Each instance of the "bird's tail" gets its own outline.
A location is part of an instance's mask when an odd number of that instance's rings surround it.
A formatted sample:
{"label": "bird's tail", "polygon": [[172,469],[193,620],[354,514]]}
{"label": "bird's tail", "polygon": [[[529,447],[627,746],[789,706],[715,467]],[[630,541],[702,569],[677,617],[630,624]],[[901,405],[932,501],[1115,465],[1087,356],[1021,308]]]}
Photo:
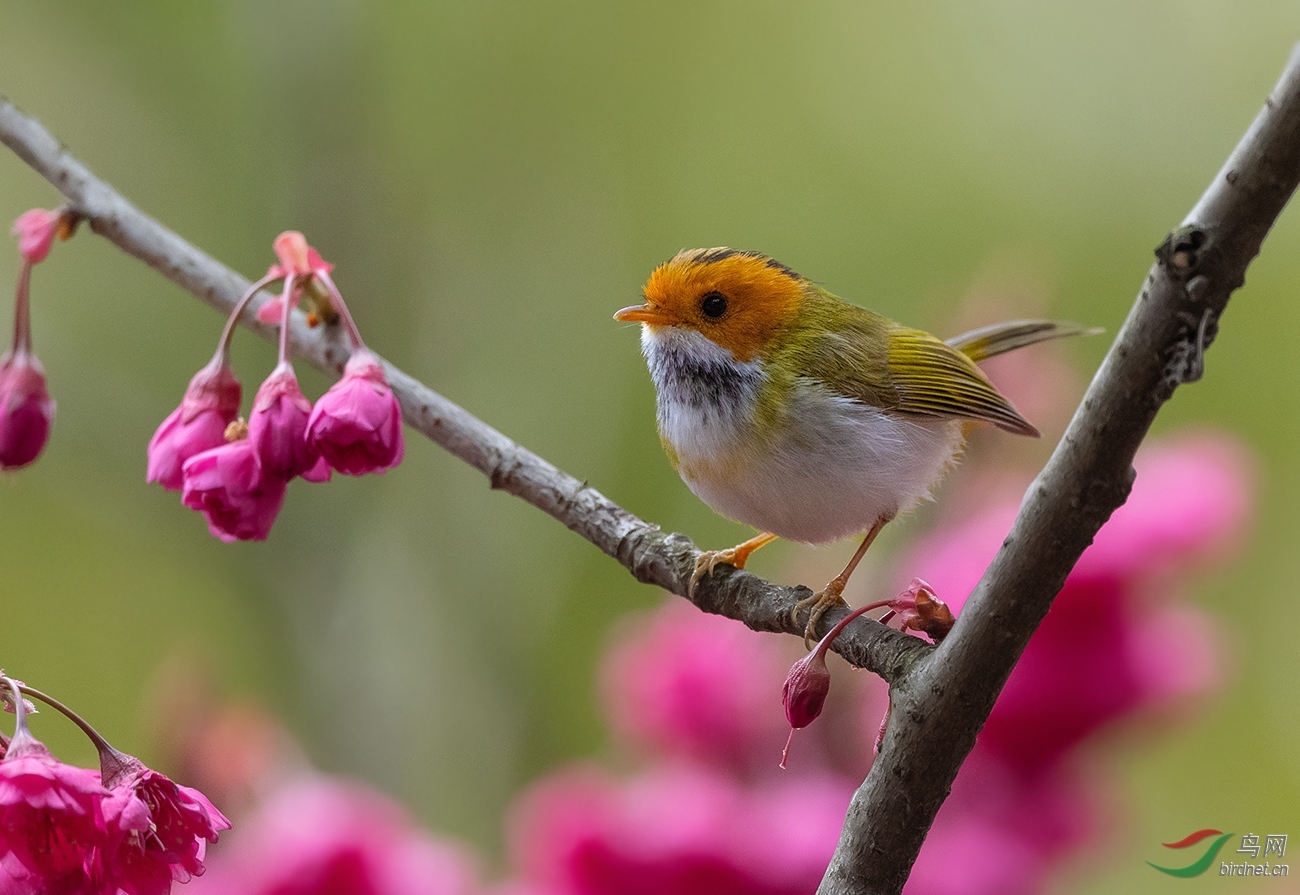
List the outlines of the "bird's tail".
{"label": "bird's tail", "polygon": [[976,362],[1035,343],[1058,338],[1100,334],[1102,329],[1081,326],[1070,322],[1057,322],[1038,320],[1017,320],[984,327],[947,340],[949,346],[960,351]]}

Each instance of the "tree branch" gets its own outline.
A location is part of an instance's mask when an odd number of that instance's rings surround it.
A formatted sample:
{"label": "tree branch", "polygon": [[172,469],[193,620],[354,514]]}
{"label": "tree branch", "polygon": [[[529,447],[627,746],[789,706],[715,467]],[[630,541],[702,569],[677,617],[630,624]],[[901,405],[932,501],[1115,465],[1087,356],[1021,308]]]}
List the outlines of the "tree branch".
{"label": "tree branch", "polygon": [[916,664],[891,686],[893,710],[881,752],[851,804],[842,837],[819,893],[895,893],[901,890],[930,826],[1001,689],[1074,564],[1112,512],[1126,500],[1134,478],[1132,459],[1159,409],[1179,384],[1200,378],[1203,352],[1217,331],[1217,321],[1267,233],[1300,182],[1300,50],[1298,46],[1267,103],[1183,225],[1167,237],[1127,319],[1048,464],[1030,488],[1005,543],[965,605],[952,632],[928,660]]}
{"label": "tree branch", "polygon": [[[1200,378],[1203,357],[1229,296],[1243,281],[1245,269],[1300,179],[1300,54],[1295,54],[1266,106],[1182,227],[1168,236],[1127,320],[1051,460],[1030,489],[1010,534],[939,650],[869,620],[858,620],[835,641],[847,660],[890,680],[893,711],[880,754],[851,804],[840,843],[819,891],[827,894],[900,892],[925,836],[1005,681],[1074,564],[1108,516],[1126,499],[1133,480],[1132,459],[1159,408],[1180,383]],[[685,536],[662,533],[387,363],[386,370],[409,424],[486,475],[492,486],[517,495],[560,521],[624,565],[638,580],[684,594],[698,552]],[[218,309],[228,313],[248,282],[139,211],[60,147],[48,132],[0,98],[0,140],[59,189],[95,231]],[[701,582],[692,599],[701,609],[740,620],[756,630],[803,634],[789,612],[808,589],[779,587],[743,572],[722,568]],[[296,316],[289,337],[295,354],[337,375],[348,353],[344,341],[327,327],[311,330]],[[241,322],[269,339],[275,331],[255,321],[256,302]],[[822,632],[844,615],[839,608],[822,619]]]}
{"label": "tree branch", "polygon": [[[492,487],[513,494],[547,513],[618,561],[640,581],[685,595],[698,551],[683,534],[666,534],[515,442],[384,360],[387,377],[401,404],[405,422],[487,476]],[[0,141],[65,195],[68,207],[86,219],[93,231],[227,315],[251,282],[196,248],[134,206],[69,153],[39,122],[22,114],[5,98],[0,96]],[[812,594],[806,587],[783,587],[722,565],[695,588],[692,600],[702,610],[739,620],[754,630],[803,635],[803,626],[790,619],[796,602]],[[836,639],[836,648],[849,662],[893,681],[931,649],[924,642],[868,619],[858,619]],[[345,338],[333,327],[308,328],[301,314],[294,314],[289,341],[294,354],[337,377],[350,352]],[[270,296],[262,295],[245,310],[240,323],[269,340],[277,339],[277,328],[255,321],[256,309]],[[848,611],[841,607],[825,614],[820,627],[825,631]]]}

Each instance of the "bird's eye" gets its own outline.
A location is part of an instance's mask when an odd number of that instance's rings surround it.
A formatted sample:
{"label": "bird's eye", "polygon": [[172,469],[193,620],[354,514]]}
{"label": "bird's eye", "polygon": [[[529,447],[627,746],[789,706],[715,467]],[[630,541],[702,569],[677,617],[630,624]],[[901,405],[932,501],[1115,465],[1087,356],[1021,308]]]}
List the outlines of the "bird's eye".
{"label": "bird's eye", "polygon": [[726,297],[720,293],[715,291],[706,294],[702,297],[700,307],[702,312],[707,316],[714,319],[719,318],[726,312],[728,303]]}

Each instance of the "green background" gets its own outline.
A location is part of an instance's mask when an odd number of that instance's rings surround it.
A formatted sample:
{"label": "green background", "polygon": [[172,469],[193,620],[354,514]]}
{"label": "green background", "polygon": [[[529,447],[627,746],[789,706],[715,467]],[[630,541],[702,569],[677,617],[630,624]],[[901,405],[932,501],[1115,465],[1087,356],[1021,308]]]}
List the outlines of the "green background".
{"label": "green background", "polygon": [[[948,336],[963,295],[1004,282],[1030,283],[1053,315],[1117,329],[1165,233],[1185,215],[1258,110],[1300,34],[1300,7],[1292,2],[662,2],[223,2],[0,0],[0,90],[141,208],[246,276],[264,271],[276,232],[301,228],[330,261],[369,342],[404,369],[643,517],[717,547],[745,534],[691,497],[657,448],[649,381],[632,331],[609,316],[635,300],[649,270],[683,246],[760,248],[844,296]],[[295,485],[267,544],[223,545],[173,495],[143,483],[145,443],[216,343],[218,315],[86,231],[34,274],[34,339],[60,407],[52,441],[38,465],[0,479],[0,665],[84,711],[116,743],[147,758],[160,750],[150,696],[178,657],[207,665],[230,698],[256,699],[284,718],[320,767],[363,776],[400,797],[434,828],[497,850],[502,808],[519,786],[560,761],[606,750],[592,667],[615,618],[661,599],[580,539],[422,439],[410,437],[406,464],[382,477]],[[1258,517],[1240,559],[1193,589],[1222,631],[1229,672],[1192,718],[1112,735],[1092,759],[1097,786],[1109,799],[1102,842],[1062,868],[1055,885],[1069,893],[1212,890],[1221,880],[1165,880],[1144,864],[1166,842],[1202,827],[1300,834],[1300,689],[1297,684],[1300,386],[1300,214],[1285,213],[1226,315],[1202,382],[1181,390],[1156,423],[1158,433],[1204,424],[1234,431],[1258,453]],[[0,155],[0,218],[59,202],[57,193],[13,157]],[[841,554],[779,544],[755,559],[753,570],[780,580],[792,563],[837,569]],[[243,332],[236,340],[236,366],[249,396],[273,363],[272,347]],[[38,730],[63,757],[88,763],[90,751],[55,720],[39,719]],[[1082,371],[1096,366],[1105,338],[1070,346]],[[311,396],[328,380],[300,369]]]}

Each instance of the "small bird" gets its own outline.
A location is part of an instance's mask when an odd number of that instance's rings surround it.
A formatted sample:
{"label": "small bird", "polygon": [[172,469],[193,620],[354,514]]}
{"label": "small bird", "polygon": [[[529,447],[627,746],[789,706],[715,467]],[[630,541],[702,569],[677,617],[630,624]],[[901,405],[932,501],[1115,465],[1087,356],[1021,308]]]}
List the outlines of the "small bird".
{"label": "small bird", "polygon": [[720,514],[758,529],[761,534],[731,549],[704,552],[695,565],[690,588],[722,562],[742,569],[751,553],[779,537],[814,545],[866,533],[848,566],[821,591],[798,604],[793,614],[812,606],[804,637],[810,642],[823,611],[838,603],[851,573],[884,525],[930,496],[931,489],[958,460],[969,430],[987,423],[1017,435],[1039,436],[975,365],[980,360],[1047,339],[1097,332],[1072,324],[1024,319],[983,328],[945,341],[843,301],[765,254],[722,247],[684,250],[655,270],[643,290],[644,304],[618,310],[614,319],[642,323],[641,344],[656,390],[658,430],[669,460],[694,494]]}

